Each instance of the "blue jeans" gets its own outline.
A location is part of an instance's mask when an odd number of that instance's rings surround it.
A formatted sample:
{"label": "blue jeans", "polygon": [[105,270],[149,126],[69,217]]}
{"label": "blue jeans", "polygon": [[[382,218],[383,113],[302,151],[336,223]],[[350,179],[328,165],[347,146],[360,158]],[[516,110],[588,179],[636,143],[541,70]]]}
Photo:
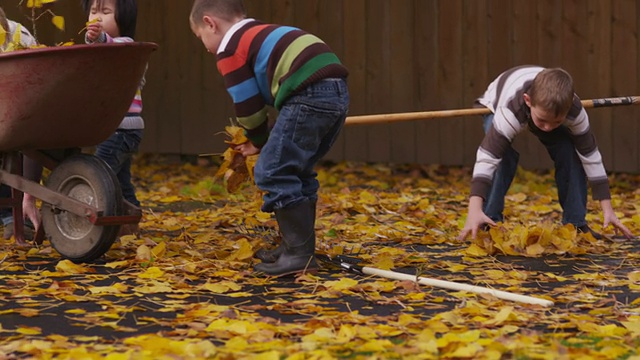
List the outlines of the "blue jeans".
{"label": "blue jeans", "polygon": [[306,88],[294,94],[284,103],[256,164],[254,173],[256,185],[264,192],[262,211],[269,212],[291,206],[303,200],[316,201],[319,187],[314,166],[330,149],[344,124],[349,106],[349,94],[345,79],[325,79],[310,85]]}
{"label": "blue jeans", "polygon": [[123,197],[132,204],[139,207],[140,203],[135,194],[135,189],[131,180],[131,171],[132,157],[137,151],[143,135],[143,130],[119,129],[107,139],[98,145],[96,151],[95,155],[103,160],[109,165],[116,175],[121,188]]}
{"label": "blue jeans", "polygon": [[[534,127],[532,132],[546,148],[555,165],[555,177],[558,193],[559,202],[563,210],[562,224],[570,223],[577,227],[586,225],[587,187],[587,179],[582,165],[568,131],[567,127],[561,126],[550,132],[545,132]],[[515,176],[518,164],[519,154],[513,148],[509,147],[495,173],[491,189],[484,203],[484,213],[494,221],[503,221],[504,198]],[[490,128],[494,117],[493,113],[485,116],[483,127],[486,134]]]}

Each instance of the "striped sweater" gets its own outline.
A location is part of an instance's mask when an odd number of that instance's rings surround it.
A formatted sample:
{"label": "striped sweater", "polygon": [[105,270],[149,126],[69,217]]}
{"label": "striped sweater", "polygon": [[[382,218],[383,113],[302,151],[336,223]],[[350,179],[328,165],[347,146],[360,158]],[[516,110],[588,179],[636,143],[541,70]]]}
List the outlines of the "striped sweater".
{"label": "striped sweater", "polygon": [[[141,115],[142,109],[143,109],[141,93],[146,81],[144,76],[143,76],[127,113],[123,120],[118,127],[120,129],[126,129],[135,130],[144,129],[144,121]],[[126,43],[135,42],[131,37],[112,37],[103,31],[100,36],[94,43]],[[93,43],[85,37],[85,43]]]}
{"label": "striped sweater", "polygon": [[225,85],[233,101],[238,122],[245,128],[247,136],[253,144],[259,147],[265,144],[268,136],[267,107],[272,106],[279,110],[292,94],[319,80],[327,78],[346,78],[349,72],[340,62],[338,58],[324,42],[315,36],[293,27],[262,23],[253,19],[245,19],[233,25],[225,35],[217,52],[217,67],[224,79]]}
{"label": "striped sweater", "polygon": [[[490,189],[493,177],[504,153],[518,134],[534,125],[530,118],[530,108],[524,103],[523,95],[530,87],[535,77],[544,68],[536,66],[520,66],[506,71],[500,75],[489,85],[483,96],[476,100],[476,105],[487,107],[495,114],[492,126],[484,138],[477,151],[471,186],[471,195],[485,198]],[[577,95],[574,95],[574,102],[563,124],[568,130],[571,137],[592,189],[592,195],[595,200],[610,199],[610,193],[607,175],[597,146],[595,137],[590,128],[588,116]]]}

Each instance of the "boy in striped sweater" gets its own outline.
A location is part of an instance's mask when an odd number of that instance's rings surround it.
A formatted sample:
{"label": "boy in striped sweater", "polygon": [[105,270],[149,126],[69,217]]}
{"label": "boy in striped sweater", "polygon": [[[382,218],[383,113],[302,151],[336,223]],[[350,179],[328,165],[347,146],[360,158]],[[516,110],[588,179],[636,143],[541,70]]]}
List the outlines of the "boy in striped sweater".
{"label": "boy in striped sweater", "polygon": [[589,232],[597,238],[602,236],[591,230],[585,220],[587,205],[587,179],[591,186],[593,199],[599,200],[603,211],[604,229],[611,224],[628,238],[632,237],[631,232],[618,219],[612,207],[608,180],[595,137],[590,128],[587,114],[574,90],[572,77],[559,67],[546,69],[538,66],[521,66],[507,70],[491,83],[483,96],[476,101],[477,105],[487,107],[492,113],[484,117],[485,136],[477,152],[471,185],[471,191],[467,221],[458,239],[463,240],[471,233],[474,239],[479,228],[487,224],[495,226],[497,221],[503,221],[504,198],[515,175],[519,154],[510,146],[516,135],[528,129],[537,137],[546,148],[555,165],[555,176],[560,204],[563,209],[563,223],[571,223],[581,232]]}
{"label": "boy in striped sweater", "polygon": [[[195,0],[190,17],[191,28],[209,52],[216,55],[218,69],[233,100],[238,121],[244,128],[249,141],[236,148],[245,156],[260,153],[254,172],[256,185],[265,192],[262,211],[274,212],[282,235],[282,243],[275,250],[259,251],[255,255],[263,262],[254,266],[257,272],[278,276],[318,269],[314,254],[315,246],[315,212],[319,185],[314,168],[315,164],[329,151],[344,123],[349,105],[349,95],[345,79],[349,73],[328,46],[320,39],[297,28],[263,23],[245,16],[242,0]],[[268,105],[280,111],[273,128],[269,129],[267,114]]]}

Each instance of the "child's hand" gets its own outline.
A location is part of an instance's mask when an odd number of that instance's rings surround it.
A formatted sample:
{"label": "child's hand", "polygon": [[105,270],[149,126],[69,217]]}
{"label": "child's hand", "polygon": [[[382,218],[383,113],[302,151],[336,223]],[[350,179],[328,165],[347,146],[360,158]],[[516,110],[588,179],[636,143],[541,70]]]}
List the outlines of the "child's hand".
{"label": "child's hand", "polygon": [[103,30],[102,24],[100,20],[99,19],[96,21],[91,21],[87,23],[87,28],[86,26],[87,32],[86,37],[90,42],[94,42],[98,40]]}
{"label": "child's hand", "polygon": [[36,199],[34,196],[25,193],[23,200],[23,215],[25,219],[29,219],[36,229],[36,231],[41,221],[41,217],[39,212],[36,206]]}
{"label": "child's hand", "polygon": [[234,149],[239,152],[245,157],[246,157],[260,153],[260,149],[256,147],[249,141],[242,144],[236,145]]}
{"label": "child's hand", "polygon": [[609,225],[613,225],[616,229],[621,231],[625,237],[625,238],[630,239],[634,237],[630,230],[625,226],[622,223],[617,217],[614,212],[610,200],[601,200],[601,205],[603,212],[603,229],[606,229]]}
{"label": "child's hand", "polygon": [[609,225],[613,225],[617,230],[615,231],[620,230],[627,239],[633,238],[633,235],[629,229],[625,226],[620,221],[615,214],[610,199],[600,200],[600,204],[603,211],[603,229],[606,229]]}
{"label": "child's hand", "polygon": [[459,241],[464,241],[468,236],[470,232],[472,236],[472,240],[476,238],[478,230],[482,225],[487,224],[494,226],[496,226],[496,223],[484,213],[482,209],[483,199],[478,196],[472,196],[469,201],[469,210],[464,228],[462,230],[458,238]]}

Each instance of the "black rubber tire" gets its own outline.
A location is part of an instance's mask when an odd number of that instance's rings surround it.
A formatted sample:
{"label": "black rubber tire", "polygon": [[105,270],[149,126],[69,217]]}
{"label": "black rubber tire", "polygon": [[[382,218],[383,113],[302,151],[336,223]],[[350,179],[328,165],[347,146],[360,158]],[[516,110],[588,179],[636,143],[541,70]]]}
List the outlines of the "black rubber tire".
{"label": "black rubber tire", "polygon": [[[116,176],[108,165],[102,160],[93,155],[83,154],[78,154],[65,159],[52,171],[47,180],[46,187],[62,195],[67,196],[93,206],[102,212],[102,216],[115,216],[122,215],[123,209],[122,193]],[[62,256],[75,262],[90,262],[100,257],[110,249],[118,234],[121,225],[105,226],[98,226],[93,224],[86,218],[58,209],[54,210],[50,204],[43,202],[42,211],[42,217],[44,229],[52,245]]]}

